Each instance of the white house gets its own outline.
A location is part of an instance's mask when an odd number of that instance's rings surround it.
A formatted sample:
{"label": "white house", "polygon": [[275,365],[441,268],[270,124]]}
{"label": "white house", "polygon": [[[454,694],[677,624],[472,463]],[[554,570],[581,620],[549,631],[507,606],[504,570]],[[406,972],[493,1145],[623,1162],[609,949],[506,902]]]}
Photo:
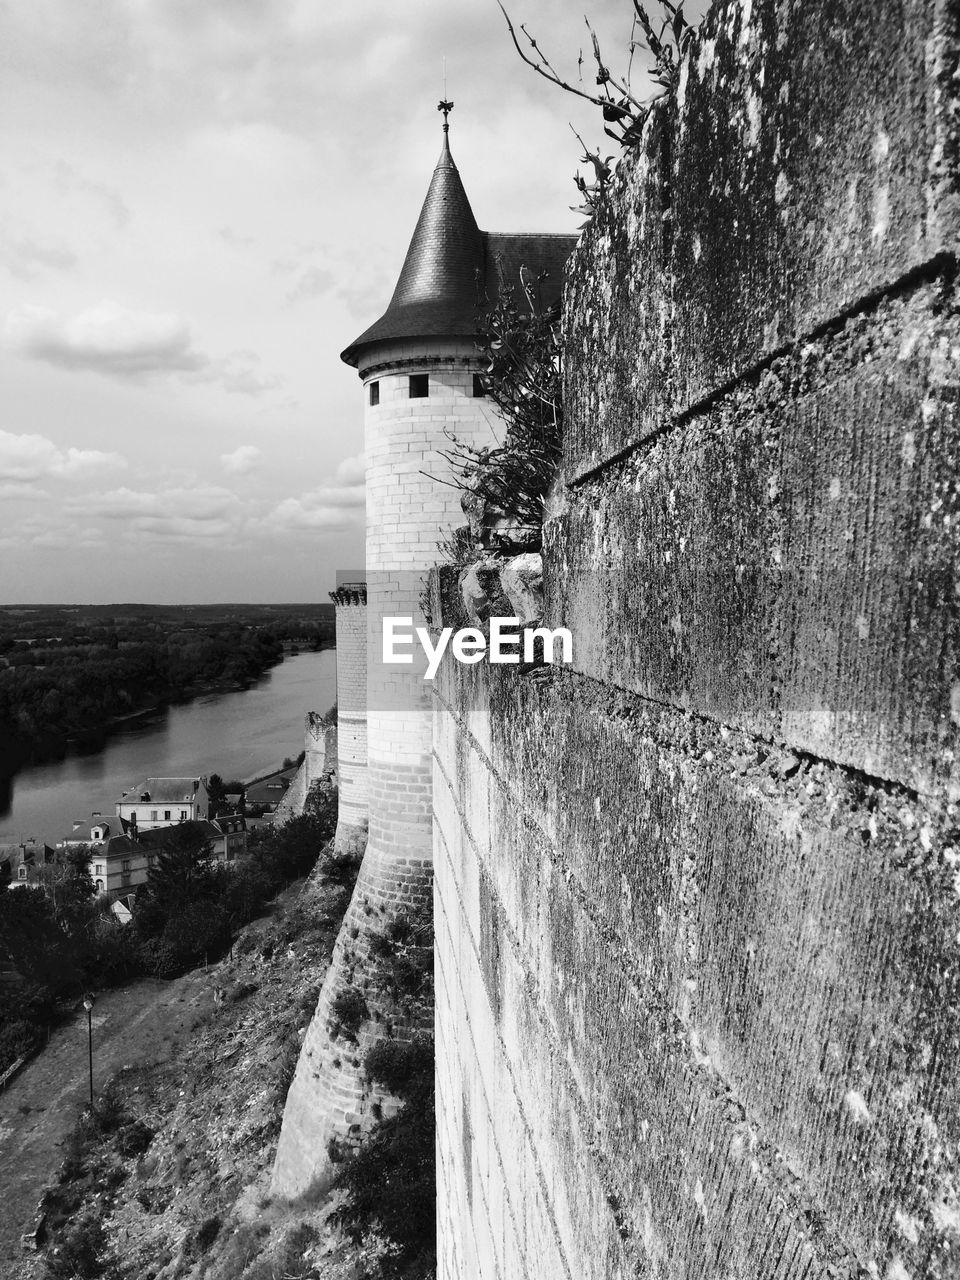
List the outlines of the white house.
{"label": "white house", "polygon": [[125,830],[134,827],[139,832],[188,821],[209,819],[211,806],[205,777],[148,777],[141,783],[125,792],[116,803],[116,815],[121,821]]}

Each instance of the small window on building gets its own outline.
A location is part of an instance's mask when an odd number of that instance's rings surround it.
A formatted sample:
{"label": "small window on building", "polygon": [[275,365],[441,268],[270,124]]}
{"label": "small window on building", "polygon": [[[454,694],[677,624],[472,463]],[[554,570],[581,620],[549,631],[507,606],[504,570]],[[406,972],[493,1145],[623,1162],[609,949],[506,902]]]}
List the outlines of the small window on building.
{"label": "small window on building", "polygon": [[103,865],[98,863],[99,864],[95,864],[95,875],[100,876],[103,874]]}
{"label": "small window on building", "polygon": [[151,810],[150,816],[152,821],[158,821],[158,810]]}
{"label": "small window on building", "polygon": [[27,876],[27,870],[25,866],[20,866],[18,870],[18,878],[21,880],[26,880]]}
{"label": "small window on building", "polygon": [[98,892],[103,891],[104,887],[104,882],[100,879],[95,880],[95,887]]}
{"label": "small window on building", "polygon": [[137,821],[137,815],[135,810],[132,810],[130,814],[130,822],[135,824]]}
{"label": "small window on building", "polygon": [[179,816],[181,821],[186,821],[188,816],[186,808],[179,811]]}
{"label": "small window on building", "polygon": [[122,862],[122,872],[127,873],[130,869],[130,860],[125,858]]}
{"label": "small window on building", "polygon": [[369,384],[369,402],[370,406],[377,406],[380,402],[380,394],[379,381],[374,381]]}
{"label": "small window on building", "polygon": [[409,376],[409,398],[425,398],[429,396],[429,374],[415,374]]}
{"label": "small window on building", "polygon": [[478,398],[486,396],[486,390],[484,384],[482,375],[475,373],[473,375],[473,397]]}
{"label": "small window on building", "polygon": [[171,818],[171,811],[165,809],[164,814],[164,820],[168,822]]}

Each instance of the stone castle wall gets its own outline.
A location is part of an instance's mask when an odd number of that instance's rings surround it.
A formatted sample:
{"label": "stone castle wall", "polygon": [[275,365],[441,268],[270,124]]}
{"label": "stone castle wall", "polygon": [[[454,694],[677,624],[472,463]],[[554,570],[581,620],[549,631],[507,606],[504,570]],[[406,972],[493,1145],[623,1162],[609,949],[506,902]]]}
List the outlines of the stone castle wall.
{"label": "stone castle wall", "polygon": [[785,4],[729,2],[712,8],[674,100],[661,104],[576,251],[566,294],[566,458],[544,550],[549,621],[573,630],[574,666],[537,673],[445,661],[434,694],[440,1275],[443,1280],[607,1280],[615,1277],[917,1280],[960,1275],[960,1121],[957,844],[958,618],[955,589],[960,489],[960,325],[957,290],[958,6],[933,0]]}
{"label": "stone castle wall", "polygon": [[317,712],[308,712],[305,717],[304,730],[304,757],[274,813],[273,826],[279,826],[303,814],[305,803],[311,787],[315,781],[326,778],[337,784],[338,764],[338,734],[337,725],[326,720],[325,715]]}
{"label": "stone castle wall", "polygon": [[339,755],[337,723],[329,721],[326,717],[326,713],[308,712],[305,718],[304,731],[304,762],[307,791],[314,782],[324,778],[338,779],[338,761]]}
{"label": "stone castle wall", "polygon": [[334,845],[340,853],[362,853],[366,843],[369,810],[367,776],[366,583],[356,583],[341,588],[330,594],[336,605],[337,630],[338,807],[338,822]]}

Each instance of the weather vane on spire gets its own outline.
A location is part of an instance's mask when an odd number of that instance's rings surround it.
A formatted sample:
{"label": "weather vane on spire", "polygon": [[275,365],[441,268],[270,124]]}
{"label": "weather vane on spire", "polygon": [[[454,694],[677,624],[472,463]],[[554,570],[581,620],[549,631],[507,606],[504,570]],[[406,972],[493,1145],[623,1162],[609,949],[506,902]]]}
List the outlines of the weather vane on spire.
{"label": "weather vane on spire", "polygon": [[447,100],[446,65],[446,59],[444,55],[442,62],[442,78],[443,82],[442,93],[442,98],[438,106],[438,110],[442,111],[444,116],[444,122],[443,127],[445,134],[449,129],[449,121],[448,117],[454,106],[453,101]]}

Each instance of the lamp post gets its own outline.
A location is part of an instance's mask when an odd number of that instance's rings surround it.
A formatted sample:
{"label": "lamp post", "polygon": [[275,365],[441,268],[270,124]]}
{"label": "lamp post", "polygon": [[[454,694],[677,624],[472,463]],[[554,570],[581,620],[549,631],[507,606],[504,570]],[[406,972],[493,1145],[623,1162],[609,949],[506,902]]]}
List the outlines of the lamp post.
{"label": "lamp post", "polygon": [[87,1013],[88,1019],[88,1045],[89,1067],[89,1102],[92,1111],[94,1103],[92,1039],[92,1010],[94,1001],[92,996],[88,995],[84,997],[83,1006]]}

